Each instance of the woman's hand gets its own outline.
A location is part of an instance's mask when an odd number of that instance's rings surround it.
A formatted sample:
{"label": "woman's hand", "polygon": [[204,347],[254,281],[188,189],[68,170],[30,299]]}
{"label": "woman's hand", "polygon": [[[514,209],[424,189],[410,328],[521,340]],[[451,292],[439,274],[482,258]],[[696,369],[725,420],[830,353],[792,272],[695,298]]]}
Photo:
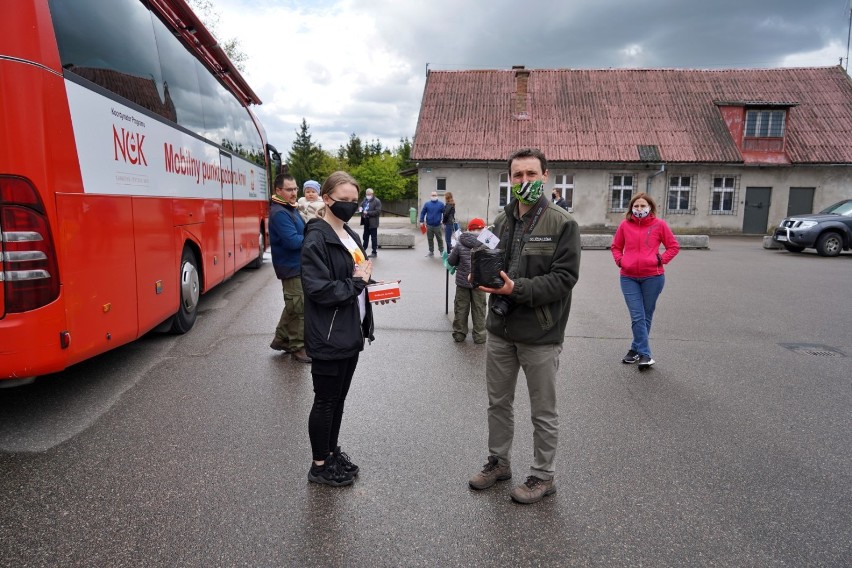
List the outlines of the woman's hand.
{"label": "woman's hand", "polygon": [[362,278],[365,282],[369,282],[371,277],[372,269],[372,261],[366,259],[365,261],[356,265],[354,270],[353,277]]}

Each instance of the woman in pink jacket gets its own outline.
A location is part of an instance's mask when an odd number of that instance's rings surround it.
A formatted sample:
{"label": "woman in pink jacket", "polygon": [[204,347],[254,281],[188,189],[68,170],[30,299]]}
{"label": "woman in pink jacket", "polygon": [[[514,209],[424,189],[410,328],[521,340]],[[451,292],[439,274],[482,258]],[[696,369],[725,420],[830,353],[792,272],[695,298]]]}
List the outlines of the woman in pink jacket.
{"label": "woman in pink jacket", "polygon": [[[649,335],[656,303],[665,283],[664,268],[679,252],[679,245],[668,225],[656,216],[657,207],[653,199],[646,193],[638,193],[632,197],[625,218],[618,227],[610,250],[616,263],[620,268],[620,278],[621,288],[631,317],[633,338],[630,349],[621,361],[626,364],[638,363],[640,372],[655,364],[649,344]],[[660,255],[661,243],[666,250]]]}

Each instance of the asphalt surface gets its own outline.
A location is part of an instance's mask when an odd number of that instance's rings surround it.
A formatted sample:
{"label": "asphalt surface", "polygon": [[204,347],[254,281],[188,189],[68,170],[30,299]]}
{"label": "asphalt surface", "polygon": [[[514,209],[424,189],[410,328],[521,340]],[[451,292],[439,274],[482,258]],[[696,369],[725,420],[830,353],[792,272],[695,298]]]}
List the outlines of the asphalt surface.
{"label": "asphalt surface", "polygon": [[851,254],[834,259],[762,249],[759,238],[712,238],[710,251],[683,250],[669,267],[651,338],[657,365],[645,373],[619,362],[629,346],[629,320],[609,251],[585,251],[560,366],[559,402],[561,425],[555,495],[529,507],[512,503],[507,491],[525,478],[532,456],[532,431],[524,379],[517,384],[514,479],[479,493],[468,488],[466,480],[484,464],[487,455],[484,346],[452,342],[451,317],[444,314],[445,274],[438,259],[425,258],[425,239],[417,232],[416,249],[380,249],[374,276],[402,279],[402,300],[376,309],[376,341],[362,353],[344,416],[341,443],[362,471],[353,487],[335,489],[306,482],[310,456],[306,422],[313,395],[309,367],[267,348],[282,307],[280,286],[267,261],[259,271],[244,271],[203,298],[197,326],[187,336],[149,335],[139,341],[22,388],[0,390],[0,566],[852,566],[852,349]]}

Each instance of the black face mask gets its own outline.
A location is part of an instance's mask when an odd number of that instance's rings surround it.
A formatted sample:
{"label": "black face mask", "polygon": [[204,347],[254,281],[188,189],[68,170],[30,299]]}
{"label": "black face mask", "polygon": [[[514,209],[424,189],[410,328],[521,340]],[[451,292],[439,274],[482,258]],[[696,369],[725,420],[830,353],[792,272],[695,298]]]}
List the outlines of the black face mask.
{"label": "black face mask", "polygon": [[359,206],[357,202],[346,202],[334,200],[333,198],[329,198],[334,202],[328,207],[332,214],[343,222],[348,222],[355,213]]}

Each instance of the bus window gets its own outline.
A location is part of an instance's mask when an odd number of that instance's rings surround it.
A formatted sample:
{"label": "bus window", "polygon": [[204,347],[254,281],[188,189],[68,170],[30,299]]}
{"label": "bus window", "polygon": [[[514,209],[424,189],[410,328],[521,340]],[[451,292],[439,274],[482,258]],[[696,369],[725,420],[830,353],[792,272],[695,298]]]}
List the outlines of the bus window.
{"label": "bus window", "polygon": [[232,98],[225,88],[198,62],[196,62],[201,93],[205,131],[204,136],[210,140],[230,150],[234,150],[234,139],[233,116],[229,111],[228,100]]}
{"label": "bus window", "polygon": [[163,23],[155,18],[154,28],[161,64],[164,84],[165,96],[173,101],[176,111],[176,122],[180,125],[202,137],[205,131],[196,64],[196,59],[188,52],[183,44],[166,27]]}
{"label": "bus window", "polygon": [[175,120],[175,106],[165,98],[160,65],[152,25],[152,15],[141,2],[103,2],[99,0],[49,0],[62,64],[64,68],[117,94],[165,118]]}

